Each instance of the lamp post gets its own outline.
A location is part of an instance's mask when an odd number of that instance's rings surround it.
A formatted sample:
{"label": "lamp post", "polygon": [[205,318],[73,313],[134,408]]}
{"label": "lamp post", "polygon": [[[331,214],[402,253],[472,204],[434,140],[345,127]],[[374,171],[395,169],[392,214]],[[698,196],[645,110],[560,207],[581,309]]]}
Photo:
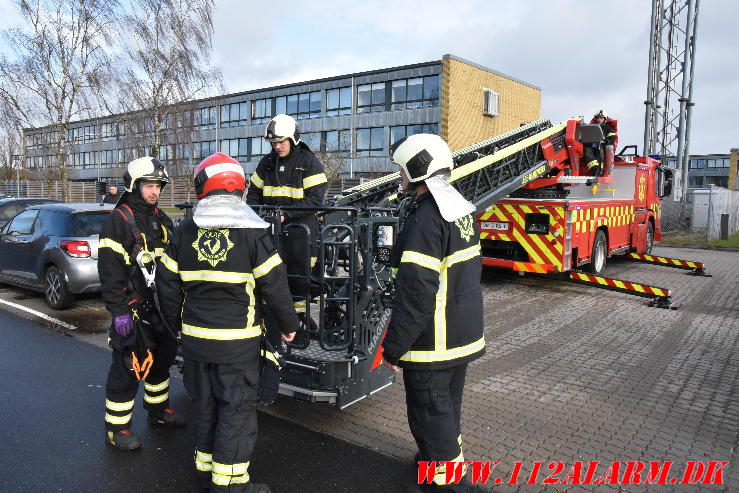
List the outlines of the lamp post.
{"label": "lamp post", "polygon": [[20,166],[20,154],[11,154],[11,167],[16,169],[16,196],[20,198],[20,180],[19,176]]}

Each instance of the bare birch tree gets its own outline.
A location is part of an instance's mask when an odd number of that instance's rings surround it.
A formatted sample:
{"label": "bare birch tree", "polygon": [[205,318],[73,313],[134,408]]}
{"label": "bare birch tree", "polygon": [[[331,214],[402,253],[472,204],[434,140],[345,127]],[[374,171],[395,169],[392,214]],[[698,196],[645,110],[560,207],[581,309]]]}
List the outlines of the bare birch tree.
{"label": "bare birch tree", "polygon": [[14,0],[25,22],[24,26],[4,31],[4,37],[13,52],[12,57],[0,56],[0,99],[9,108],[17,126],[33,129],[43,126],[52,126],[42,143],[54,158],[54,164],[49,174],[61,182],[63,200],[68,200],[69,194],[67,159],[67,146],[69,122],[93,115],[98,107],[94,99],[108,72],[109,62],[106,48],[110,43],[117,2],[108,0]]}
{"label": "bare birch tree", "polygon": [[176,153],[177,145],[191,145],[192,126],[197,123],[197,115],[191,114],[192,106],[187,103],[195,99],[203,98],[223,89],[221,71],[210,65],[213,29],[213,0],[142,0],[131,4],[121,24],[123,29],[122,38],[129,40],[123,55],[123,69],[119,72],[121,104],[126,111],[133,112],[133,126],[137,129],[135,133],[136,147],[149,149],[152,156],[157,157],[161,146],[168,145],[176,154],[166,158],[178,160],[184,157]]}

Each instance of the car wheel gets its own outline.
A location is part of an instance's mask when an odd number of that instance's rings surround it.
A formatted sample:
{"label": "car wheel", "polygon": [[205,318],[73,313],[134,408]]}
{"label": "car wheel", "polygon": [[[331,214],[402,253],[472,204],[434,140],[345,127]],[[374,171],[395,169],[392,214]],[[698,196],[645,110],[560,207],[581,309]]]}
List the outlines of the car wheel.
{"label": "car wheel", "polygon": [[64,276],[61,270],[57,267],[52,265],[46,271],[44,277],[44,290],[46,303],[52,308],[58,310],[64,309],[70,307],[74,301],[74,296],[69,290],[66,284]]}
{"label": "car wheel", "polygon": [[649,220],[646,233],[646,248],[645,252],[647,255],[651,255],[654,242],[654,227],[653,223]]}
{"label": "car wheel", "polygon": [[603,230],[598,230],[596,233],[591,253],[591,263],[586,266],[587,271],[596,275],[601,275],[606,265],[607,253],[607,239]]}

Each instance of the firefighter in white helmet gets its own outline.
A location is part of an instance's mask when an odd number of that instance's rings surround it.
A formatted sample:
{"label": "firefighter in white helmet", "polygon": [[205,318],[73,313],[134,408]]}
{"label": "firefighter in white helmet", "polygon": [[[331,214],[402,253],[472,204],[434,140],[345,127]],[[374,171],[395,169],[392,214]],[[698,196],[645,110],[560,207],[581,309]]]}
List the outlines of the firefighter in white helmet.
{"label": "firefighter in white helmet", "polygon": [[[451,153],[446,143],[437,135],[417,134],[400,141],[393,146],[392,160],[401,167],[402,188],[416,194],[393,251],[391,264],[395,273],[395,293],[392,316],[383,345],[384,364],[396,372],[403,368],[409,426],[419,449],[416,460],[431,461],[463,461],[461,427],[461,407],[467,364],[484,354],[482,294],[480,286],[481,254],[478,231],[474,215],[475,207],[447,182],[453,165]],[[418,488],[446,486],[444,465],[437,467],[432,484]]]}
{"label": "firefighter in white helmet", "polygon": [[[272,151],[260,160],[252,176],[246,203],[253,205],[317,207],[322,205],[326,194],[327,180],[322,164],[307,145],[301,141],[299,128],[295,120],[289,115],[282,114],[274,116],[265,129],[265,139],[271,143]],[[287,235],[280,248],[286,263],[288,274],[303,276],[290,278],[290,285],[296,310],[304,321],[311,326],[311,320],[305,320],[306,304],[310,296],[310,282],[304,276],[315,266],[317,255],[317,248],[313,243],[317,237],[319,224],[316,214],[310,211],[284,211],[283,225],[294,223],[307,226],[310,232],[309,238],[302,227],[288,227]],[[312,243],[311,249],[307,248],[309,239]]]}
{"label": "firefighter in white helmet", "polygon": [[134,403],[140,380],[144,381],[144,406],[148,411],[148,423],[174,427],[184,426],[185,419],[169,407],[169,370],[175,359],[177,346],[176,336],[162,321],[155,307],[154,292],[146,282],[145,275],[138,263],[140,258],[145,269],[153,268],[155,258],[161,254],[170,237],[173,225],[171,220],[157,205],[161,191],[170,180],[164,166],[157,158],[143,157],[130,162],[124,175],[125,191],[101,228],[97,266],[101,282],[102,298],[113,319],[110,330],[110,345],[113,350],[106,385],[105,425],[107,443],[118,449],[129,450],[139,448],[140,440],[130,431]]}
{"label": "firefighter in white helmet", "polygon": [[[592,176],[601,176],[603,173],[603,167],[604,163],[602,162],[600,149],[601,143],[592,143],[584,146],[583,151],[583,160]],[[613,125],[614,120],[610,120],[606,111],[601,109],[593,117],[590,123],[600,125],[604,136],[604,145],[613,145],[615,150],[615,146],[617,135]]]}
{"label": "firefighter in white helmet", "polygon": [[195,466],[203,486],[213,491],[270,492],[266,485],[250,482],[248,466],[257,439],[257,415],[255,406],[259,397],[258,389],[261,385],[259,364],[262,308],[259,299],[265,302],[278,322],[283,341],[292,340],[298,324],[289,289],[284,265],[272,245],[267,224],[242,199],[246,184],[243,168],[239,162],[223,153],[216,153],[203,160],[195,170],[195,189],[199,200],[192,217],[182,221],[162,256],[156,281],[163,313],[169,324],[182,328],[185,385],[193,399],[197,421],[195,435],[196,443]]}

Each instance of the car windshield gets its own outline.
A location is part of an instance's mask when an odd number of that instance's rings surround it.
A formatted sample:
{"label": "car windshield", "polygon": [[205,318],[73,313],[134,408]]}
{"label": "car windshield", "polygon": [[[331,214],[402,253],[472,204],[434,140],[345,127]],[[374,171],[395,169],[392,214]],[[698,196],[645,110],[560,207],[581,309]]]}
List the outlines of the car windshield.
{"label": "car windshield", "polygon": [[100,212],[76,213],[73,217],[71,227],[71,236],[86,236],[99,235],[103,224],[110,211],[102,211]]}

